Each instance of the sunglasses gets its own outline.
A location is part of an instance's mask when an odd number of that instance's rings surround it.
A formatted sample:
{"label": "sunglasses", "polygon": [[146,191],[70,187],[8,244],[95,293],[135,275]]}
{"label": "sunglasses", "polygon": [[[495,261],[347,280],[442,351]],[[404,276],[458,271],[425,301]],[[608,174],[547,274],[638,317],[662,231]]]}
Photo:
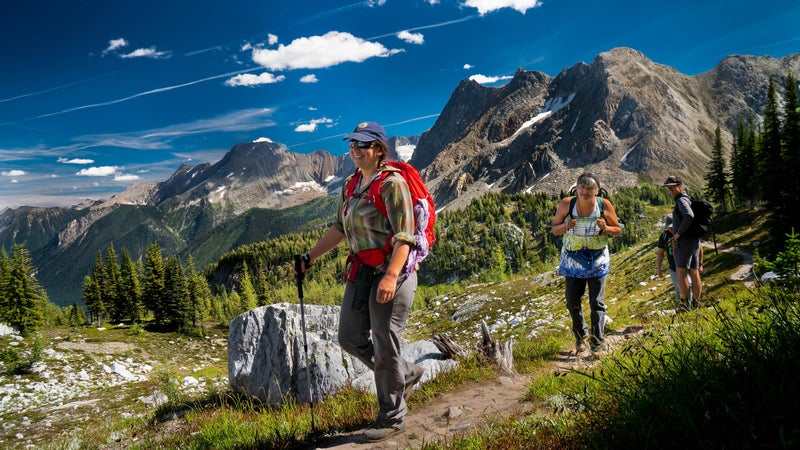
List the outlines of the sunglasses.
{"label": "sunglasses", "polygon": [[352,148],[367,149],[373,146],[374,142],[375,141],[366,142],[354,140],[349,141],[349,146]]}

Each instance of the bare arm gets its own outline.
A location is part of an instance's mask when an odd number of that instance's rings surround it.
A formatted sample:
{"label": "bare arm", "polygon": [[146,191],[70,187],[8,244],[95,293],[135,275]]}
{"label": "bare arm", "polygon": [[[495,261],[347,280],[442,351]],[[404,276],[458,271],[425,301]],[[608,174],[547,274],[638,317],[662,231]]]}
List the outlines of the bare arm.
{"label": "bare arm", "polygon": [[563,199],[559,202],[555,216],[551,224],[551,232],[556,236],[565,234],[567,230],[574,227],[578,222],[573,218],[569,220],[565,220],[569,212],[570,197],[568,197]]}

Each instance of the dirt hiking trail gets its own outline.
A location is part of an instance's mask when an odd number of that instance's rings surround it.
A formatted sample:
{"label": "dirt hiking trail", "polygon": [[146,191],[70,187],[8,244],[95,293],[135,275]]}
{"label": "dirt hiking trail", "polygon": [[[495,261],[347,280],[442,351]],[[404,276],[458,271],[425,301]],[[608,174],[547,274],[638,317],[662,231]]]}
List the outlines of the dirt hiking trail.
{"label": "dirt hiking trail", "polygon": [[[468,383],[451,392],[437,394],[437,398],[429,404],[418,406],[411,406],[406,417],[406,431],[386,441],[375,443],[364,443],[363,430],[323,437],[313,448],[345,450],[354,449],[393,449],[420,448],[423,444],[438,440],[450,439],[471,431],[490,421],[532,412],[534,407],[533,403],[526,398],[531,375],[502,375],[481,383]],[[577,355],[572,351],[562,351],[554,361],[550,362],[547,372],[559,373],[590,368],[599,358],[585,350]],[[644,327],[630,327],[620,332],[610,331],[605,339],[611,353],[621,342],[642,332]]]}

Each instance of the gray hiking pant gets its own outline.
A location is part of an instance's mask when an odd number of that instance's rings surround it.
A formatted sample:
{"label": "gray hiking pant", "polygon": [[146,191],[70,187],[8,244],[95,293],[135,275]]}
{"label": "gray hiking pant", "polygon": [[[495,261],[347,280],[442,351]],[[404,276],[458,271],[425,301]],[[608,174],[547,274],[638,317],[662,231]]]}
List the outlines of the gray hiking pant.
{"label": "gray hiking pant", "polygon": [[606,276],[596,278],[584,279],[565,277],[565,295],[567,308],[572,320],[572,331],[576,337],[581,339],[589,334],[589,332],[582,309],[582,298],[588,285],[589,290],[589,302],[591,313],[591,325],[592,345],[596,345],[604,342],[605,312],[607,308],[604,302],[604,296]]}
{"label": "gray hiking pant", "polygon": [[411,378],[414,365],[403,358],[400,352],[400,337],[407,320],[417,288],[417,275],[415,271],[399,284],[394,299],[386,304],[377,303],[375,299],[377,288],[382,276],[376,276],[372,283],[367,308],[352,307],[357,286],[357,282],[347,281],[341,308],[338,339],[341,346],[347,352],[356,357],[373,370],[379,407],[378,421],[382,423],[397,423],[403,421],[407,411],[404,395],[405,381]]}

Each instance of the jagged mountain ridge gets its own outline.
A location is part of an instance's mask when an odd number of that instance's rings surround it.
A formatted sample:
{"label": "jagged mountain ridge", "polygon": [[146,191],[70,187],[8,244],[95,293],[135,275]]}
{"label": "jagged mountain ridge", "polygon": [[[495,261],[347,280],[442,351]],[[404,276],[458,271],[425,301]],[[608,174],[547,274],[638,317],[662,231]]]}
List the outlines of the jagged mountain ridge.
{"label": "jagged mountain ridge", "polygon": [[[433,127],[420,137],[391,137],[391,150],[403,156],[416,145],[411,161],[425,176],[439,208],[457,208],[488,191],[557,193],[568,188],[582,170],[594,170],[611,190],[648,179],[660,182],[667,173],[680,173],[692,188],[700,188],[717,124],[722,127],[727,149],[731,148],[729,130],[740,121],[759,116],[767,98],[767,81],[771,75],[782,88],[787,73],[800,74],[800,54],[779,58],[731,55],[709,72],[690,77],[652,61],[636,50],[620,48],[599,54],[590,64],[580,62],[552,77],[540,72],[519,70],[508,84],[494,89],[466,79],[457,86]],[[53,300],[62,305],[80,301],[79,285],[98,253],[114,242],[116,249],[127,248],[136,259],[151,242],[156,242],[168,253],[185,255],[202,246],[204,258],[194,260],[200,268],[234,247],[287,232],[284,214],[280,224],[266,225],[276,218],[264,208],[296,208],[339,191],[343,179],[355,169],[348,155],[336,156],[322,149],[309,154],[295,154],[276,142],[263,141],[237,144],[218,163],[179,167],[167,181],[134,185],[108,201],[71,208],[20,208],[0,213],[0,240],[7,249],[23,238],[40,272],[40,279]],[[300,209],[303,221],[331,213],[332,201],[319,208]],[[234,223],[257,223],[261,227],[225,226]]]}
{"label": "jagged mountain ridge", "polygon": [[[728,57],[712,70],[697,76],[684,75],[672,68],[652,62],[639,52],[629,48],[618,48],[599,54],[590,64],[580,63],[565,69],[554,78],[541,73],[518,71],[511,82],[502,88],[487,88],[469,80],[462,81],[433,127],[423,135],[411,162],[423,167],[438,203],[457,207],[488,191],[503,192],[537,191],[555,194],[567,189],[581,171],[594,170],[611,190],[636,184],[643,179],[659,182],[669,173],[680,173],[692,189],[701,189],[717,123],[721,126],[727,150],[731,143],[730,129],[751,116],[758,118],[766,102],[768,78],[773,76],[778,87],[785,85],[786,73],[800,73],[800,53],[783,58],[736,56]],[[482,109],[487,112],[469,123],[466,133],[455,117],[464,117]],[[492,98],[492,109],[481,106],[487,98]]]}

